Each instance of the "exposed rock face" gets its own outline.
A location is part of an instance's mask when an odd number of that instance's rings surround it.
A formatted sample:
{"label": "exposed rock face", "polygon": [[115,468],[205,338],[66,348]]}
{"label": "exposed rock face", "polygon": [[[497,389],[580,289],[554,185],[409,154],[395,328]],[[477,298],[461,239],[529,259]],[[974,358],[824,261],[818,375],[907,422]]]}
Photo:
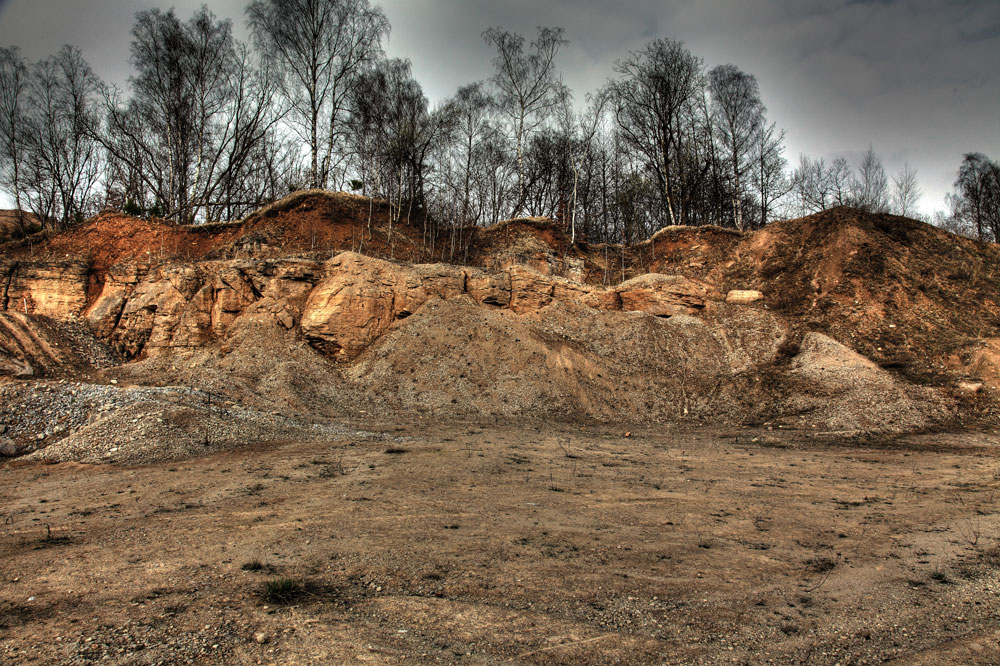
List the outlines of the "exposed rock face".
{"label": "exposed rock face", "polygon": [[108,270],[98,296],[87,305],[88,270],[82,262],[51,264],[18,264],[10,266],[6,302],[11,310],[22,304],[29,311],[68,319],[81,315],[93,332],[128,357],[158,354],[165,350],[196,347],[215,340],[226,340],[240,316],[248,314],[272,316],[286,330],[299,329],[315,347],[339,360],[353,360],[398,321],[410,316],[431,298],[452,299],[466,294],[478,307],[510,310],[517,314],[531,313],[557,302],[578,304],[598,310],[645,312],[662,317],[702,311],[709,293],[707,286],[680,276],[645,275],[608,290],[548,274],[515,263],[498,272],[442,264],[402,265],[346,251],[324,263],[300,259],[219,261],[148,268],[131,263]]}
{"label": "exposed rock face", "polygon": [[645,312],[658,316],[671,316],[681,314],[692,314],[704,307],[708,291],[707,286],[685,277],[656,274],[646,274],[627,281],[618,286],[617,291],[621,299],[623,310]]}
{"label": "exposed rock face", "polygon": [[[196,347],[216,339],[226,339],[237,319],[244,314],[264,314],[272,317],[287,330],[297,326],[306,299],[321,275],[322,265],[314,261],[289,259],[277,261],[214,262],[156,269],[140,281],[106,282],[104,291],[87,312],[88,321],[95,330],[107,333],[116,347],[131,358],[141,353],[156,354],[163,350]],[[109,316],[119,310],[116,323],[112,324]]]}
{"label": "exposed rock face", "polygon": [[[597,310],[635,310],[663,316],[688,313],[704,308],[707,289],[685,278],[670,276],[652,276],[649,280],[631,281],[615,289],[604,289],[541,273],[521,265],[514,265],[499,273],[491,274],[479,270],[438,264],[407,267],[353,253],[343,253],[326,264],[327,276],[314,289],[305,305],[301,326],[302,332],[318,347],[338,358],[352,360],[380,337],[394,322],[410,315],[431,298],[447,300],[466,294],[478,305],[489,308],[509,309],[518,314],[534,312],[555,302],[578,303]],[[627,293],[630,307],[623,308]]]}
{"label": "exposed rock face", "polygon": [[[444,264],[403,265],[347,251],[324,263],[303,259],[211,261],[151,268],[135,264],[119,265],[105,272],[98,296],[87,304],[88,269],[81,261],[49,264],[10,264],[0,267],[0,287],[8,310],[26,306],[30,313],[44,313],[63,318],[81,317],[98,337],[110,341],[125,357],[153,356],[176,349],[188,349],[229,338],[243,316],[271,318],[286,330],[299,330],[313,346],[340,361],[355,360],[397,322],[411,315],[431,299],[451,300],[463,296],[477,307],[526,315],[558,303],[604,311],[640,312],[662,317],[705,313],[708,302],[722,299],[704,282],[681,276],[646,274],[610,288],[589,285],[514,264],[496,272]],[[29,373],[29,368],[10,360],[6,371],[10,374]]]}
{"label": "exposed rock face", "polygon": [[0,274],[7,273],[6,285],[0,301],[4,309],[51,316],[56,318],[79,313],[86,304],[89,269],[85,262],[75,261],[60,262],[19,262],[0,266]]}
{"label": "exposed rock face", "polygon": [[440,265],[417,266],[411,269],[354,253],[342,253],[325,265],[327,275],[310,294],[305,304],[301,322],[301,330],[312,343],[325,352],[338,358],[353,358],[371,344],[396,320],[410,315],[431,296],[446,298],[465,293],[465,272],[461,269]]}
{"label": "exposed rock face", "polygon": [[128,298],[134,290],[136,285],[145,277],[146,271],[142,271],[136,265],[115,266],[106,273],[104,285],[98,297],[83,313],[84,318],[94,333],[99,337],[108,338],[117,326],[121,317]]}

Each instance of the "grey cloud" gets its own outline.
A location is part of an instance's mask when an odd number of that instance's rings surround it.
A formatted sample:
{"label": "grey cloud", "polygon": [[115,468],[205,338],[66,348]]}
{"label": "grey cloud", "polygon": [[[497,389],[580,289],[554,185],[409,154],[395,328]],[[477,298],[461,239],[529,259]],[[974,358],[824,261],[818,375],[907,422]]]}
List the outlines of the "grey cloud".
{"label": "grey cloud", "polygon": [[[753,3],[722,0],[551,0],[384,0],[381,5],[394,26],[388,47],[390,55],[409,57],[431,101],[441,101],[464,83],[489,78],[491,55],[480,36],[488,26],[499,25],[531,37],[538,25],[564,27],[570,43],[559,56],[564,79],[573,88],[578,102],[613,75],[613,63],[657,36],[680,39],[710,67],[730,62],[757,76],[772,119],[787,130],[787,156],[793,164],[802,152],[829,158],[857,155],[872,142],[893,172],[906,161],[917,168],[925,193],[923,208],[941,208],[963,152],[978,150],[1000,159],[1000,3],[993,0],[765,0]],[[181,16],[190,15],[202,0],[0,0],[0,44],[17,44],[33,59],[52,53],[64,42],[77,43],[102,77],[123,82],[127,76],[129,30],[135,10],[174,5]],[[247,0],[208,0],[214,13],[233,19],[237,34],[245,36],[242,12]]]}

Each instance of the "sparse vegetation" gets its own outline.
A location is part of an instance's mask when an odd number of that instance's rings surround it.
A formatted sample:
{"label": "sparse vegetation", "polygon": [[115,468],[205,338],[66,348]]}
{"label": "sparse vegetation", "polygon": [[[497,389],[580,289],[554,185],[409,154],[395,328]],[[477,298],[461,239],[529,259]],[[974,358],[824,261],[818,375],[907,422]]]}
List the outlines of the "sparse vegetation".
{"label": "sparse vegetation", "polygon": [[273,604],[289,604],[299,599],[305,592],[305,587],[301,582],[293,578],[286,577],[282,577],[266,581],[263,586],[262,595],[263,601]]}

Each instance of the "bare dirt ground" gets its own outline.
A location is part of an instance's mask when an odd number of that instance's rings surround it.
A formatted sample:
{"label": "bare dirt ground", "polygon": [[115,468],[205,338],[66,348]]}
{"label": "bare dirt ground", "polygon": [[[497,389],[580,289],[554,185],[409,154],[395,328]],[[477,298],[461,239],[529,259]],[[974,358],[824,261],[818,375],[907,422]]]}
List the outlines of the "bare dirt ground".
{"label": "bare dirt ground", "polygon": [[997,664],[1000,656],[1000,469],[996,432],[931,433],[876,439],[780,429],[638,428],[602,427],[354,422],[347,426],[391,434],[391,438],[260,445],[179,462],[132,467],[8,462],[0,466],[0,664],[331,664],[335,663],[590,664],[616,663]]}

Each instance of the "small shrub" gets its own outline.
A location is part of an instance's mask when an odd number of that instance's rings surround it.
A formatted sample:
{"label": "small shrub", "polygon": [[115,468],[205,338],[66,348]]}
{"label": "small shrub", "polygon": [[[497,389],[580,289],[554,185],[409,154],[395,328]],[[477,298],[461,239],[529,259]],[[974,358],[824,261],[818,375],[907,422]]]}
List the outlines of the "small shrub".
{"label": "small shrub", "polygon": [[940,570],[936,570],[931,574],[931,578],[935,581],[942,584],[947,584],[951,582],[946,572]]}
{"label": "small shrub", "polygon": [[242,565],[241,569],[245,571],[258,571],[263,570],[264,566],[259,560],[255,559],[247,562]]}
{"label": "small shrub", "polygon": [[296,580],[289,578],[278,578],[266,582],[262,594],[264,601],[275,604],[289,604],[303,594],[304,589],[302,585]]}

